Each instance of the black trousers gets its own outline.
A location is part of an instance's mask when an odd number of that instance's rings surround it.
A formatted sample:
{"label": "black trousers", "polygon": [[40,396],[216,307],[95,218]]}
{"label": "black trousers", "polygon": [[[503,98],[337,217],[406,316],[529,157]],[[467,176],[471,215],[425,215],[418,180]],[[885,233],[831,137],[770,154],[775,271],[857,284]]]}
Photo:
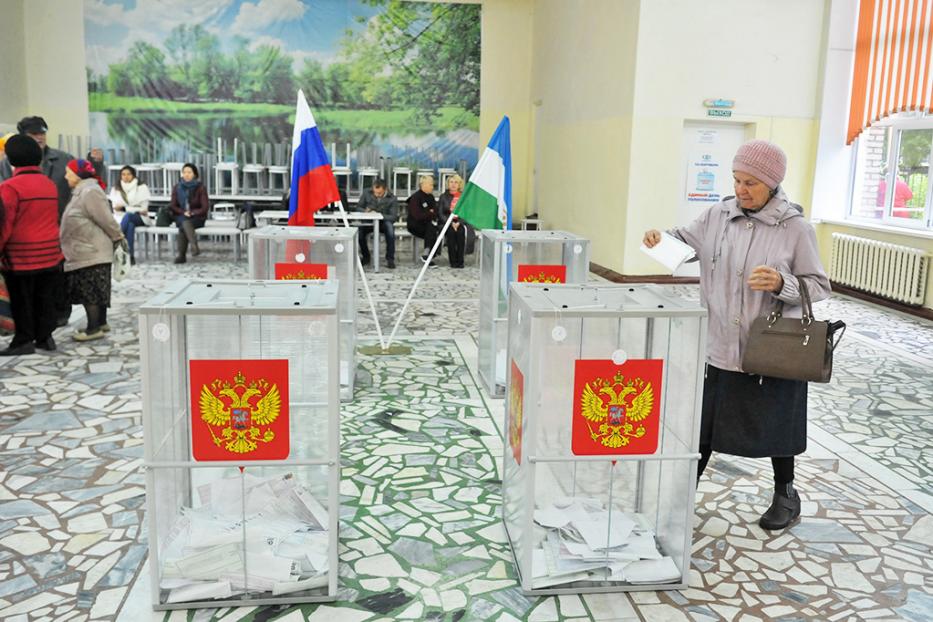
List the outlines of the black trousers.
{"label": "black trousers", "polygon": [[12,316],[15,324],[15,333],[9,347],[16,347],[32,342],[42,342],[51,337],[56,325],[57,314],[56,304],[63,290],[59,285],[59,281],[64,279],[60,268],[26,272],[4,272],[3,276],[9,293]]}
{"label": "black trousers", "polygon": [[49,271],[52,273],[50,278],[54,281],[54,289],[57,293],[53,301],[56,320],[62,324],[67,324],[72,312],[72,305],[66,294],[67,290],[63,265],[61,265]]}
{"label": "black trousers", "polygon": [[460,223],[459,227],[455,230],[452,223],[448,229],[445,238],[448,248],[448,256],[451,267],[463,267],[464,262],[466,239],[467,232],[464,224]]}
{"label": "black trousers", "polygon": [[416,237],[424,239],[424,248],[425,252],[429,252],[436,242],[439,232],[437,225],[433,222],[429,220],[421,221],[416,221],[410,220],[407,225],[408,230]]}

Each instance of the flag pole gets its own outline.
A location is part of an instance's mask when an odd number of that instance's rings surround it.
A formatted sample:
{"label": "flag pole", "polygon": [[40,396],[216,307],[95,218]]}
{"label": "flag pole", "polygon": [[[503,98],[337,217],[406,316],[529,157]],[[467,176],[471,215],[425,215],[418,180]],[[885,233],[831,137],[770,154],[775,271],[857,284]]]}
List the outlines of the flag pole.
{"label": "flag pole", "polygon": [[[388,349],[388,344],[385,343],[381,327],[365,274],[361,259],[357,253],[356,258],[356,263],[364,288],[376,329],[380,345],[383,350]],[[344,228],[351,229],[342,200],[337,201]],[[378,227],[376,227],[375,235],[379,235]]]}
{"label": "flag pole", "polygon": [[435,255],[455,215],[456,214],[452,211],[440,232],[426,260],[425,260],[420,272],[401,310],[391,333],[383,349],[388,349],[391,345],[402,320],[414,295],[416,290]]}

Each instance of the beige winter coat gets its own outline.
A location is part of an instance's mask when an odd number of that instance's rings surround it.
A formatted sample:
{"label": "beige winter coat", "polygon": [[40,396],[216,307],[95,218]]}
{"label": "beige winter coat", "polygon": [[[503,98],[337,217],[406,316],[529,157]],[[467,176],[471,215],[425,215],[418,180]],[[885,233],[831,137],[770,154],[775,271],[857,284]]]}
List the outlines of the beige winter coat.
{"label": "beige winter coat", "polygon": [[73,190],[71,199],[64,211],[61,224],[61,244],[65,259],[64,270],[68,272],[95,265],[113,263],[113,242],[122,239],[121,229],[114,219],[107,197],[95,179],[84,179]]}

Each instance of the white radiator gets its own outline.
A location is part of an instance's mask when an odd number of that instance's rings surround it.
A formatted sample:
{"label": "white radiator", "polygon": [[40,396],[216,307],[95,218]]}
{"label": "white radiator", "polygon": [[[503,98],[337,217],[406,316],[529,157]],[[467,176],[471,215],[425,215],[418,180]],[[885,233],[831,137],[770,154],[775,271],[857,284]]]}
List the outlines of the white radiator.
{"label": "white radiator", "polygon": [[830,279],[839,284],[911,305],[923,305],[929,258],[924,250],[837,233],[833,233]]}

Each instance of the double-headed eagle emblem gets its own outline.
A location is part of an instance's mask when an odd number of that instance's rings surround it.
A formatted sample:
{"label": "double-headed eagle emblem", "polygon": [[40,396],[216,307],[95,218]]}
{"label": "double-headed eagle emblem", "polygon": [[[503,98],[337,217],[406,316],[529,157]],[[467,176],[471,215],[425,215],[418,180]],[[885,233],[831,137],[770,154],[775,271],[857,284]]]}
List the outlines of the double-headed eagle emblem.
{"label": "double-headed eagle emblem", "polygon": [[591,439],[609,448],[623,447],[629,444],[631,438],[640,438],[647,433],[643,423],[651,413],[654,402],[654,395],[651,383],[640,378],[626,379],[618,371],[611,381],[599,377],[590,383],[586,383],[581,398],[581,414],[587,421]]}
{"label": "double-headed eagle emblem", "polygon": [[279,278],[282,280],[323,280],[325,278],[316,273],[312,272],[306,273],[304,270],[300,269],[295,272],[285,274]]}
{"label": "double-headed eagle emblem", "polygon": [[556,284],[564,282],[559,275],[553,274],[548,274],[542,271],[537,274],[538,275],[530,274],[525,276],[520,282],[533,283],[537,283]]}
{"label": "double-headed eagle emblem", "polygon": [[[218,446],[237,454],[249,453],[257,448],[259,442],[268,443],[275,439],[275,433],[267,427],[277,419],[281,410],[281,398],[277,385],[268,383],[265,379],[253,380],[248,385],[241,371],[234,376],[233,383],[216,379],[208,385],[202,385],[199,401],[201,418],[208,426],[213,442]],[[219,427],[218,434],[214,429]]]}

